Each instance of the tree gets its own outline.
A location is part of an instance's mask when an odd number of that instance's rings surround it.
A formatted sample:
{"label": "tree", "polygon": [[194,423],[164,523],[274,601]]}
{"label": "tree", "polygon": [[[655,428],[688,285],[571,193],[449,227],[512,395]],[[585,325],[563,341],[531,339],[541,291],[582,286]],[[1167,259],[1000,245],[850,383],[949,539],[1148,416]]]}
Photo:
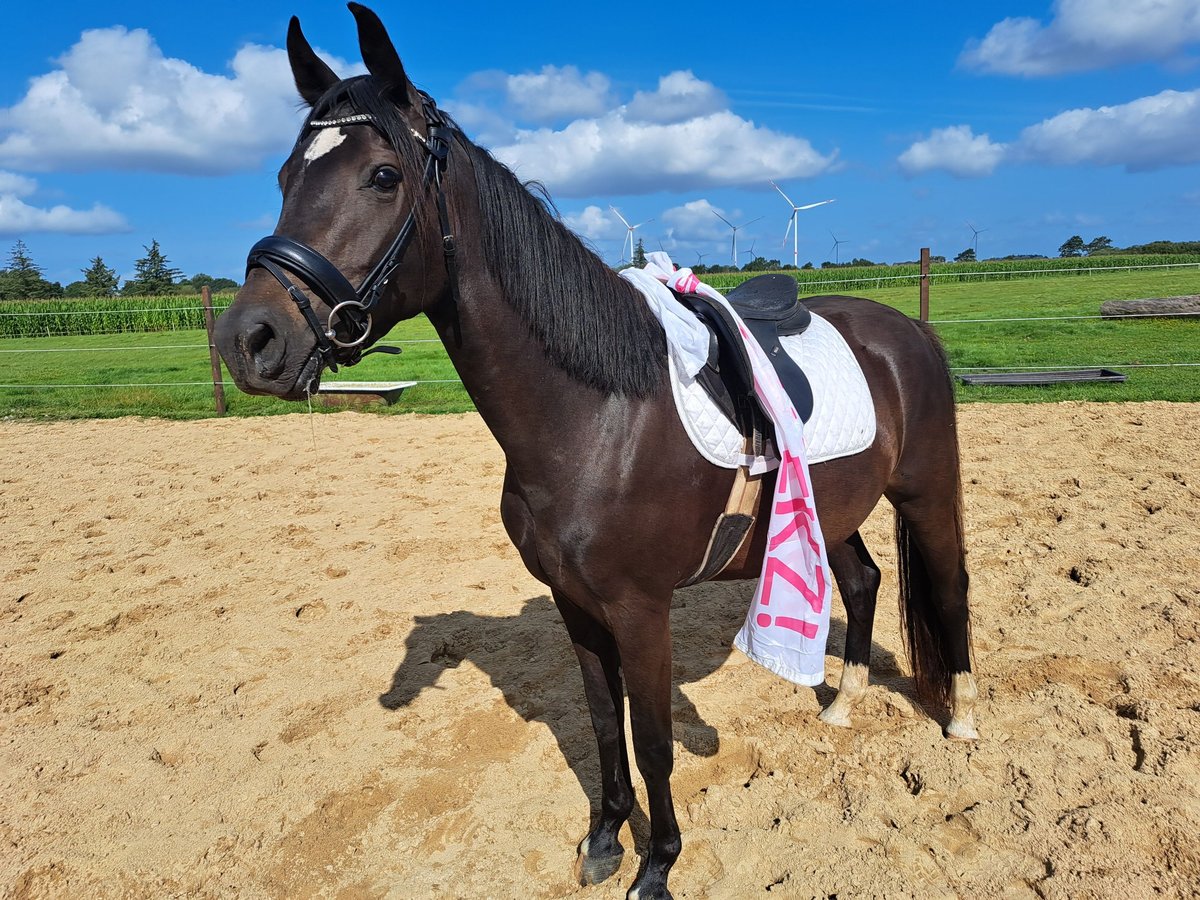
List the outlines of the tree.
{"label": "tree", "polygon": [[1073,235],[1059,247],[1059,257],[1077,257],[1083,255],[1086,248],[1084,241],[1080,235]]}
{"label": "tree", "polygon": [[236,292],[240,285],[234,280],[223,277],[214,277],[204,273],[197,273],[189,278],[178,282],[175,286],[175,293],[190,295],[199,294],[204,286],[208,286],[213,294],[225,292]]}
{"label": "tree", "polygon": [[633,255],[632,264],[635,268],[644,268],[647,262],[645,253],[643,240],[639,237]]}
{"label": "tree", "polygon": [[126,282],[123,293],[127,295],[142,296],[166,294],[170,292],[177,279],[181,277],[183,271],[169,266],[169,262],[156,240],[152,240],[151,246],[143,246],[148,255],[135,261],[135,277]]}
{"label": "tree", "polygon": [[27,299],[43,299],[62,295],[61,283],[47,281],[42,276],[42,268],[34,263],[23,240],[18,239],[10,252],[9,266],[0,272],[0,299],[18,300]]}
{"label": "tree", "polygon": [[[118,294],[119,278],[115,270],[105,264],[101,257],[97,256],[91,261],[91,265],[81,271],[84,276],[85,296],[100,297],[111,297]],[[76,283],[72,283],[71,288]]]}
{"label": "tree", "polygon": [[954,262],[976,262],[976,253],[974,248],[968,247],[961,252],[954,258]]}
{"label": "tree", "polygon": [[761,256],[757,256],[742,267],[742,272],[757,272],[778,271],[781,267],[779,259],[767,259]]}
{"label": "tree", "polygon": [[1111,250],[1113,246],[1111,239],[1106,236],[1099,236],[1088,242],[1084,249],[1087,255],[1092,255],[1106,251]]}

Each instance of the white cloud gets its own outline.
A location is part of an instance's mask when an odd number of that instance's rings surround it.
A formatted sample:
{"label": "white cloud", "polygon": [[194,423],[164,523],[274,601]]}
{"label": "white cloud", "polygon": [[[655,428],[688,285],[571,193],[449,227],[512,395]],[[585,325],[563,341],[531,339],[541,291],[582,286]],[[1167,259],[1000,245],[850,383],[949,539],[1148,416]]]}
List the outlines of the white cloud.
{"label": "white cloud", "polygon": [[968,125],[935,130],[927,139],[914,143],[897,159],[901,168],[908,176],[938,170],[964,177],[989,176],[999,163],[1021,162],[1045,165],[1080,166],[1121,166],[1132,173],[1200,163],[1200,89],[1184,92],[1170,90],[1119,105],[1069,110],[1025,128],[1016,140],[1007,144],[992,142],[987,134],[975,136]]}
{"label": "white cloud", "polygon": [[626,116],[629,120],[664,124],[675,123],[721,111],[729,107],[725,95],[712,84],[699,79],[689,70],[673,72],[660,78],[658,89],[653,92],[637,92],[626,108]]}
{"label": "white cloud", "polygon": [[69,167],[79,170],[126,169],[195,174],[219,174],[257,166],[265,156],[286,151],[298,130],[297,98],[285,50],[249,44],[240,49],[230,63],[230,75],[207,74],[184,60],[165,57],[148,31],[118,27],[89,30],[58,61],[57,69],[32,79],[26,95],[13,106],[0,111],[0,164],[38,172]]}
{"label": "white cloud", "polygon": [[563,218],[564,224],[578,235],[591,240],[602,239],[612,237],[618,227],[623,227],[609,212],[595,205],[589,205],[580,212],[568,214]]}
{"label": "white cloud", "polygon": [[806,140],[756,126],[727,110],[668,124],[631,121],[622,107],[597,118],[576,120],[562,129],[518,130],[512,143],[492,148],[495,155],[527,179],[538,179],[559,196],[588,196],[600,193],[643,193],[762,183],[769,179],[810,177],[830,169],[837,155],[823,156]]}
{"label": "white cloud", "polygon": [[1032,18],[1007,18],[997,23],[981,41],[972,41],[960,56],[960,65],[983,72],[1014,75],[1041,76],[1102,68],[1142,61],[1170,61],[1179,57],[1187,46],[1200,40],[1200,0],[1056,0],[1049,25]]}
{"label": "white cloud", "polygon": [[898,157],[898,164],[904,173],[911,176],[934,170],[945,171],[960,177],[977,177],[990,175],[1006,154],[1006,145],[992,142],[987,134],[975,135],[969,125],[958,125],[934,130],[929,137],[913,144]]}
{"label": "white cloud", "polygon": [[549,122],[600,114],[611,105],[609,78],[597,72],[582,73],[574,66],[558,67],[546,64],[540,72],[507,75],[505,81],[506,97],[518,114],[528,121]]}
{"label": "white cloud", "polygon": [[75,234],[104,234],[130,231],[130,227],[122,215],[97,203],[89,210],[77,210],[61,204],[46,208],[32,206],[23,199],[36,194],[38,187],[34,180],[10,172],[0,171],[0,234],[19,235],[38,232],[49,232]]}
{"label": "white cloud", "polygon": [[1200,90],[1185,92],[1169,90],[1121,105],[1069,110],[1022,131],[1017,147],[1020,158],[1043,163],[1070,165],[1088,164],[1101,166],[1120,165],[1131,171],[1144,171],[1200,162]]}
{"label": "white cloud", "polygon": [[605,75],[595,71],[584,73],[574,66],[544,65],[540,71],[511,74],[496,69],[474,73],[458,86],[459,97],[446,103],[459,123],[478,133],[481,129],[490,137],[503,135],[506,140],[515,132],[515,122],[544,125],[567,122],[577,118],[599,116],[615,104],[610,79]]}
{"label": "white cloud", "polygon": [[661,218],[670,236],[681,241],[711,241],[728,237],[728,227],[718,219],[715,213],[719,213],[738,224],[738,216],[723,209],[714,207],[707,199],[699,199],[668,209],[662,214]]}
{"label": "white cloud", "polygon": [[33,194],[37,189],[37,184],[34,180],[12,172],[0,171],[0,195],[23,197]]}

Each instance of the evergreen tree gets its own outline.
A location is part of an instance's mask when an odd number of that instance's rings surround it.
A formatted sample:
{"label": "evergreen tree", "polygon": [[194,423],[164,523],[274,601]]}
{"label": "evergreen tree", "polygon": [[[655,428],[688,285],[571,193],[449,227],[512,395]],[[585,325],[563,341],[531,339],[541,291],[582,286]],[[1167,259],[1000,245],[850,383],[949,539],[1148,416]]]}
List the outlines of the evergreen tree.
{"label": "evergreen tree", "polygon": [[84,276],[84,289],[86,296],[99,297],[112,297],[118,293],[119,278],[115,270],[105,264],[101,257],[97,256],[91,261],[91,265],[81,271]]}
{"label": "evergreen tree", "polygon": [[633,255],[632,264],[634,267],[641,268],[645,267],[647,261],[645,253],[643,240],[639,238]]}
{"label": "evergreen tree", "polygon": [[1099,236],[1087,243],[1084,249],[1087,255],[1091,255],[1104,252],[1112,249],[1113,245],[1111,239],[1106,236]]}
{"label": "evergreen tree", "polygon": [[42,277],[42,268],[34,263],[24,242],[18,239],[10,252],[9,267],[0,271],[0,299],[20,300],[27,299],[42,299],[62,295],[62,286],[56,282],[49,282]]}
{"label": "evergreen tree", "polygon": [[169,266],[169,262],[156,240],[152,240],[151,246],[143,246],[148,255],[135,261],[135,277],[126,282],[123,293],[128,295],[145,296],[169,293],[176,280],[182,276],[182,271]]}
{"label": "evergreen tree", "polygon": [[968,247],[960,253],[954,258],[954,262],[976,262],[976,252],[973,248]]}

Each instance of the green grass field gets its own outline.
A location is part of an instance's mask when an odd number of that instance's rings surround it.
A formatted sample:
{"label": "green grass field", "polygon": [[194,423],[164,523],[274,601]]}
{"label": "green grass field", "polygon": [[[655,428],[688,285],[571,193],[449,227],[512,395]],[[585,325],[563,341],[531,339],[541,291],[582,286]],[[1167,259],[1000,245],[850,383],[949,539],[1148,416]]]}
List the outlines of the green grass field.
{"label": "green grass field", "polygon": [[[1100,366],[1116,368],[1129,376],[1125,383],[1018,387],[958,386],[959,401],[1151,400],[1200,401],[1200,354],[1200,321],[1188,319],[1029,321],[1004,322],[999,319],[1097,315],[1102,300],[1200,294],[1200,267],[1011,279],[967,282],[933,279],[930,312],[955,368]],[[0,339],[0,415],[28,418],[79,418],[141,415],[192,419],[214,414],[210,367],[203,330],[173,330],[137,333],[97,334]],[[395,406],[377,409],[382,412],[461,412],[473,408],[462,386],[454,382],[457,376],[423,316],[394,328],[387,341],[408,341],[401,356],[373,355],[355,368],[332,377],[341,380],[412,380],[434,382],[409,389]],[[226,394],[231,415],[255,415],[297,411],[298,404],[241,394],[227,381]],[[916,315],[919,302],[915,286],[852,291]],[[1156,368],[1167,363],[1191,363],[1190,367]],[[957,322],[962,319],[990,319],[986,322]]]}

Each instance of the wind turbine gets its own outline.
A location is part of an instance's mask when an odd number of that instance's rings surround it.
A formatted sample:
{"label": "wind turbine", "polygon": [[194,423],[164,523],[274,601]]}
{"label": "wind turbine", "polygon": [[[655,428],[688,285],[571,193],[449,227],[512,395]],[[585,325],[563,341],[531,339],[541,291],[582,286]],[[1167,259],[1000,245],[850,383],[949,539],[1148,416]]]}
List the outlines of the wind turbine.
{"label": "wind turbine", "polygon": [[[623,260],[632,261],[634,249],[634,231],[638,228],[653,221],[653,218],[644,221],[635,225],[631,225],[621,214],[615,206],[610,205],[610,208],[617,216],[625,226],[627,230],[627,236],[622,245]],[[626,241],[628,242],[629,248],[628,256],[623,255]]]}
{"label": "wind turbine", "polygon": [[968,220],[968,227],[973,231],[973,247],[976,257],[978,257],[978,236],[979,234],[988,230],[987,228],[983,229],[977,229]]}
{"label": "wind turbine", "polygon": [[735,268],[737,267],[737,255],[736,234],[738,230],[760,220],[762,216],[736,226],[726,218],[722,216],[714,210],[711,212],[732,228],[732,263]]}
{"label": "wind turbine", "polygon": [[798,227],[797,216],[798,212],[835,202],[835,199],[824,200],[804,205],[798,206],[789,198],[774,181],[768,182],[776,189],[791,207],[792,211],[782,244],[786,245],[786,239],[790,230],[793,234],[794,244],[793,265],[798,268]]}
{"label": "wind turbine", "polygon": [[831,249],[835,252],[835,264],[840,264],[840,244],[846,242],[845,240],[839,240],[831,230],[830,234],[834,242]]}

